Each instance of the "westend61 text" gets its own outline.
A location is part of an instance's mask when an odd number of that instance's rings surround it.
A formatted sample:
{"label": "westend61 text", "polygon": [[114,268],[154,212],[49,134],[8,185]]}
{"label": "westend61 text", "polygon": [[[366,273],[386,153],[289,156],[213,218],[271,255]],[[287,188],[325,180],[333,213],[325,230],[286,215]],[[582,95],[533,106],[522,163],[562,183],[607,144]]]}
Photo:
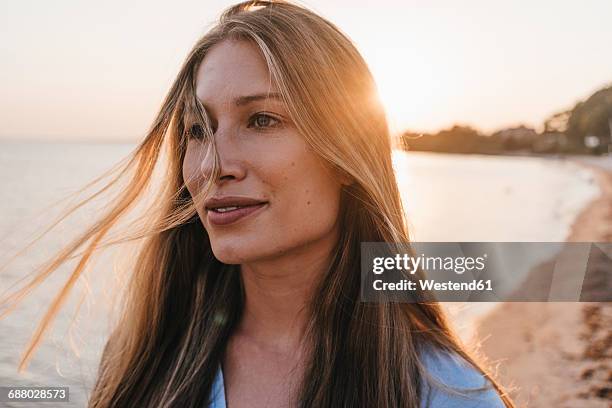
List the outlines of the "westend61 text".
{"label": "westend61 text", "polygon": [[[439,282],[429,279],[419,280],[419,290],[450,291],[493,291],[491,280],[473,280],[469,282],[455,282],[449,281],[443,282]],[[416,282],[404,279],[398,282],[393,282],[389,283],[381,280],[375,280],[373,283],[374,290],[380,291],[384,290],[399,291],[412,291],[417,290],[417,286]]]}

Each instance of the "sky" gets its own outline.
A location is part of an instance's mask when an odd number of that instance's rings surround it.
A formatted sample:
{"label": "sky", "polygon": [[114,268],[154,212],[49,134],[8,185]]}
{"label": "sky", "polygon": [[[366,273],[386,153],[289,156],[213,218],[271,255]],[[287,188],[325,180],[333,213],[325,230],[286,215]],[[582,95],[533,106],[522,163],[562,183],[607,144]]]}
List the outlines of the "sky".
{"label": "sky", "polygon": [[[375,78],[393,130],[434,131],[458,124],[473,126],[485,132],[523,124],[540,130],[543,121],[552,114],[571,107],[597,90],[612,83],[612,1],[504,0],[366,0],[362,1],[302,0],[303,4],[329,19],[351,38],[366,60]],[[2,1],[0,5],[0,139],[136,141],[144,136],[188,51],[232,1],[214,0],[186,1],[23,1]]]}

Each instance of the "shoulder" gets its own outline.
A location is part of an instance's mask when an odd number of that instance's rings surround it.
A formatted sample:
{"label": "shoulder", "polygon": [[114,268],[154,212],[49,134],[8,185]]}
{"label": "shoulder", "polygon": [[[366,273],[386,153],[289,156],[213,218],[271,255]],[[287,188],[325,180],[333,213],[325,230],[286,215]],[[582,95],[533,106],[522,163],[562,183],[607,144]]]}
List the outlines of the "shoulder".
{"label": "shoulder", "polygon": [[421,352],[421,360],[427,372],[422,378],[421,399],[421,408],[434,408],[438,407],[461,408],[474,407],[489,408],[501,408],[506,407],[495,388],[478,370],[456,353],[452,353],[428,347]]}

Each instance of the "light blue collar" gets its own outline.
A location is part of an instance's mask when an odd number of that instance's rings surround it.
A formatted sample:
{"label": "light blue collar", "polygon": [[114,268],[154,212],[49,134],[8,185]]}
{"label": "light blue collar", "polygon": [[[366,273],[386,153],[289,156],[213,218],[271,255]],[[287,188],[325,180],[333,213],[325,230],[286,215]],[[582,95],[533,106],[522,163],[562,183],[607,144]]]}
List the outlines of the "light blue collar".
{"label": "light blue collar", "polygon": [[[427,350],[424,354],[424,364],[429,374],[447,386],[460,390],[466,391],[470,389],[485,388],[482,393],[461,396],[447,393],[428,384],[423,383],[423,395],[421,401],[421,407],[470,408],[476,406],[485,406],[489,408],[506,408],[497,392],[483,375],[457,355]],[[213,383],[210,408],[227,408],[222,368],[220,363]]]}
{"label": "light blue collar", "polygon": [[220,364],[213,382],[212,391],[211,395],[212,397],[210,408],[226,408],[226,404],[224,383],[222,370]]}

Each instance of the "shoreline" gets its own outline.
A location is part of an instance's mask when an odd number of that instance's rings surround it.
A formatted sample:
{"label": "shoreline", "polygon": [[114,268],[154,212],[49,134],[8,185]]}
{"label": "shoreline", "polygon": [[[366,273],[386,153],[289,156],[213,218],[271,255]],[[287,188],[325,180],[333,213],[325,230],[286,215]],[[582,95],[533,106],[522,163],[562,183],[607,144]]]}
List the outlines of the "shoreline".
{"label": "shoreline", "polygon": [[[609,408],[612,397],[612,302],[573,303],[565,302],[535,303],[516,302],[501,304],[477,322],[478,353],[510,393],[518,407],[604,407]],[[601,190],[600,196],[592,201],[575,219],[566,240],[570,242],[612,242],[612,172],[601,167],[573,160],[577,164],[591,170]]]}

